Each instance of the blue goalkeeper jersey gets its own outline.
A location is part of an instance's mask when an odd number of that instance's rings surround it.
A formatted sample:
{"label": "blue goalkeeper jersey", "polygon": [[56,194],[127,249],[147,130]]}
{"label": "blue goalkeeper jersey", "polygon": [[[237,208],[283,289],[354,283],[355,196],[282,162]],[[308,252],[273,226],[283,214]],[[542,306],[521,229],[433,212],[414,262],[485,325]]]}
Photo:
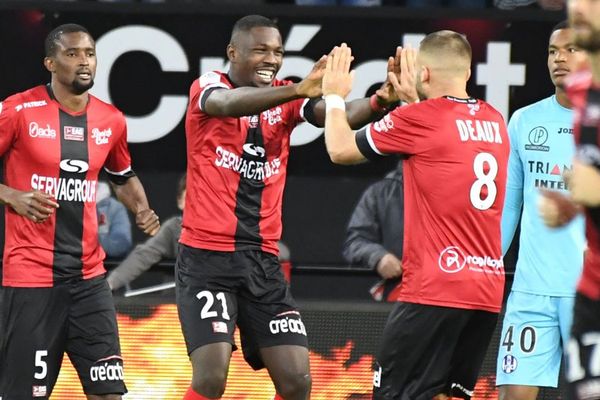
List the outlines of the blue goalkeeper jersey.
{"label": "blue goalkeeper jersey", "polygon": [[569,193],[562,177],[564,171],[571,168],[575,148],[572,125],[573,112],[561,106],[554,95],[516,111],[510,120],[508,127],[511,144],[508,172],[507,189],[502,221],[502,244],[504,254],[508,250],[514,235],[519,218],[521,215],[521,227],[518,258],[515,277],[512,290],[540,295],[559,296],[574,296],[576,283],[581,271],[585,246],[584,217],[580,214],[569,224],[560,228],[549,228],[545,226],[538,212],[539,189],[544,188]]}

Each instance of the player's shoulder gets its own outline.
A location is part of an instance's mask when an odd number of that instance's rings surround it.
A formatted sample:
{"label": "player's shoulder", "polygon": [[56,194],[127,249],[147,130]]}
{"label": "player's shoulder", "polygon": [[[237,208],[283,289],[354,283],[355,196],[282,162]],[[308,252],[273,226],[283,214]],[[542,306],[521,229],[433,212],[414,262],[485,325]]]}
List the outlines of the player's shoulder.
{"label": "player's shoulder", "polygon": [[200,89],[205,89],[211,87],[220,86],[224,87],[229,88],[233,86],[228,78],[227,74],[219,71],[210,71],[201,75],[192,85]]}
{"label": "player's shoulder", "polygon": [[558,104],[555,100],[555,95],[545,98],[528,105],[520,108],[516,110],[513,114],[511,118],[516,120],[526,118],[537,117],[541,117],[540,113],[554,112],[557,108]]}
{"label": "player's shoulder", "polygon": [[9,96],[0,102],[0,112],[5,114],[13,112],[17,113],[26,108],[31,108],[45,106],[51,101],[44,85],[40,85],[21,92],[16,93]]}
{"label": "player's shoulder", "polygon": [[112,117],[120,119],[124,119],[125,118],[123,114],[117,107],[110,103],[106,102],[95,96],[90,94],[90,106],[94,112],[99,113],[105,114],[106,117],[112,116]]}

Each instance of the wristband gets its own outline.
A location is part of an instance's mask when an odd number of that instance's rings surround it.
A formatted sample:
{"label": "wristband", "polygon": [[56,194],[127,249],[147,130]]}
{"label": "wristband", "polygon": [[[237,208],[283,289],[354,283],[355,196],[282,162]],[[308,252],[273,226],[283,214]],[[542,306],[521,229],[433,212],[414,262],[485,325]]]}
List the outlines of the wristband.
{"label": "wristband", "polygon": [[379,113],[385,113],[389,111],[389,107],[380,106],[377,100],[377,96],[378,95],[374,94],[370,97],[369,102],[370,106],[373,111]]}
{"label": "wristband", "polygon": [[326,112],[328,112],[332,109],[339,109],[343,111],[345,111],[346,107],[344,99],[340,96],[336,94],[331,94],[324,96],[324,97],[326,105]]}

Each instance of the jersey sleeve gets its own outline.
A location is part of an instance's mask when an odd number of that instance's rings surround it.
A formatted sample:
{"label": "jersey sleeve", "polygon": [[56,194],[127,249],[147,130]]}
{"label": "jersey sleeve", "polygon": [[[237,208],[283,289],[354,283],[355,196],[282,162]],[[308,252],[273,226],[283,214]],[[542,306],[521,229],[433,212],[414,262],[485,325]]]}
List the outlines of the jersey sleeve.
{"label": "jersey sleeve", "polygon": [[15,108],[16,102],[14,96],[0,102],[0,156],[4,155],[16,138],[17,134],[17,123],[19,115]]}
{"label": "jersey sleeve", "polygon": [[204,112],[205,106],[206,101],[208,97],[214,90],[223,89],[230,89],[231,87],[223,75],[215,71],[211,71],[202,75],[198,80],[197,83],[199,87],[199,91],[197,90],[192,97],[191,101],[196,101],[200,110]]}
{"label": "jersey sleeve", "polygon": [[115,141],[108,155],[104,168],[112,182],[118,184],[123,184],[129,177],[134,176],[131,165],[131,159],[127,143],[127,129],[124,116],[120,113],[115,129],[116,133],[115,137]]}
{"label": "jersey sleeve", "polygon": [[519,152],[520,144],[519,139],[520,113],[517,111],[510,120],[508,126],[508,131],[510,143],[510,152],[508,166],[506,190],[506,194],[501,223],[502,241],[502,248],[503,254],[506,254],[511,244],[520,218],[523,199],[523,185],[524,175],[522,161]]}
{"label": "jersey sleeve", "polygon": [[435,131],[434,124],[431,120],[431,115],[435,115],[433,109],[424,102],[396,108],[392,112],[385,115],[381,120],[370,123],[362,130],[357,133],[356,140],[359,149],[366,158],[372,159],[391,154],[403,154],[408,155],[420,153],[428,147],[428,136]]}

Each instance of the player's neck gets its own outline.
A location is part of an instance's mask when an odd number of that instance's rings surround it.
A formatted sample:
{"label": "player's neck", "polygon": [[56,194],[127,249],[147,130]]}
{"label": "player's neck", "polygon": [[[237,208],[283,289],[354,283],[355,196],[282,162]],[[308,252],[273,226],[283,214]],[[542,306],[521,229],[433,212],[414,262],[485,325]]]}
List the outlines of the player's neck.
{"label": "player's neck", "polygon": [[89,95],[87,91],[81,94],[74,94],[62,85],[52,82],[51,85],[52,92],[56,100],[66,109],[76,113],[84,111],[88,103],[89,99]]}
{"label": "player's neck", "polygon": [[557,87],[555,93],[557,102],[563,107],[570,109],[572,108],[572,105],[568,95],[567,94],[562,88]]}

